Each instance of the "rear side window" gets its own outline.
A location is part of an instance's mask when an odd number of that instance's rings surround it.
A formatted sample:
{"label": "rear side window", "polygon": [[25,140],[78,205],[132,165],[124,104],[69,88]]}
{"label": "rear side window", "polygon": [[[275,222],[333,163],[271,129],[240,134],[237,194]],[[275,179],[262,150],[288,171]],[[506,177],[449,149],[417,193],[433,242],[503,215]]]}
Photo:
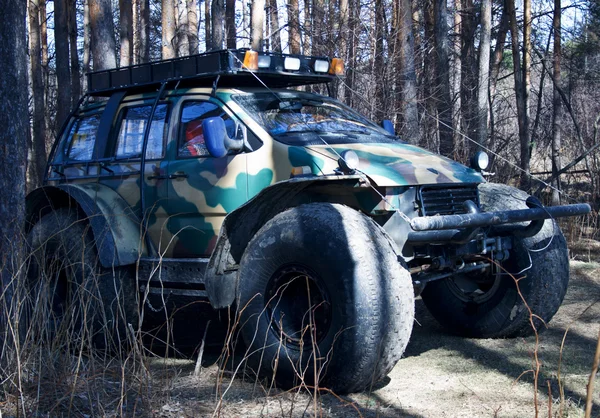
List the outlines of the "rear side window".
{"label": "rear side window", "polygon": [[[121,122],[117,139],[116,154],[116,158],[131,158],[140,157],[142,152],[145,129],[153,106],[144,106],[125,108],[122,112]],[[146,159],[157,159],[162,157],[163,153],[164,140],[167,126],[166,121],[168,110],[167,104],[162,104],[157,106],[151,123],[146,154]]]}
{"label": "rear side window", "polygon": [[88,161],[92,159],[94,147],[96,139],[98,127],[100,122],[100,114],[94,114],[94,115],[83,117],[79,119],[73,124],[69,137],[69,143],[70,143],[67,154],[68,160],[75,161]]}

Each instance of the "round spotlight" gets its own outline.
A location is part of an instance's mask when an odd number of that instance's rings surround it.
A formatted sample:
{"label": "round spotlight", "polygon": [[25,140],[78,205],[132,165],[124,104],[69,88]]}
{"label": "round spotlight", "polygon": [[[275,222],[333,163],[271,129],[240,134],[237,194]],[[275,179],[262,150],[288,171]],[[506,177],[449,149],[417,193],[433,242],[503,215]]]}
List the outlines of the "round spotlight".
{"label": "round spotlight", "polygon": [[471,159],[471,167],[476,170],[481,171],[485,170],[488,167],[489,163],[489,157],[487,153],[483,151],[477,151],[473,156]]}
{"label": "round spotlight", "polygon": [[347,150],[341,153],[341,157],[338,161],[339,166],[341,170],[345,173],[350,173],[354,171],[359,168],[359,158],[357,154],[352,150]]}

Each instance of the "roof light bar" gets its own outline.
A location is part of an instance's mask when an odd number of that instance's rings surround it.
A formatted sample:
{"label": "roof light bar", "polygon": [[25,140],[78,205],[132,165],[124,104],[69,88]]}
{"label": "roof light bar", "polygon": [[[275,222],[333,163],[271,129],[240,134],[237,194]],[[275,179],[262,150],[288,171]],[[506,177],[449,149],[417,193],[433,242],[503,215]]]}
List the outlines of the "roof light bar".
{"label": "roof light bar", "polygon": [[244,68],[249,69],[247,70],[253,71],[257,70],[259,67],[259,57],[258,52],[254,51],[246,51],[244,57],[243,64]]}
{"label": "roof light bar", "polygon": [[330,74],[335,75],[341,76],[345,74],[344,61],[341,59],[337,58],[333,58],[331,64],[329,71]]}
{"label": "roof light bar", "polygon": [[262,55],[258,56],[258,64],[257,62],[258,68],[269,68],[271,65],[271,57],[269,56]]}
{"label": "roof light bar", "polygon": [[327,73],[329,70],[329,62],[325,60],[315,60],[314,67],[314,71],[320,73]]}
{"label": "roof light bar", "polygon": [[300,69],[300,63],[301,63],[299,58],[291,57],[286,57],[284,60],[284,69],[290,71],[296,71]]}

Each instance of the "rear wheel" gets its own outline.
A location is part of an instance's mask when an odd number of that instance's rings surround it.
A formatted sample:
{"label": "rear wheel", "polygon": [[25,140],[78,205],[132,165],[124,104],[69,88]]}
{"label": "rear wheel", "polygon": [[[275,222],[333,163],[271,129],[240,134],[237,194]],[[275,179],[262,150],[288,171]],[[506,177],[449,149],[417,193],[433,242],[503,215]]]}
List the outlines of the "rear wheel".
{"label": "rear wheel", "polygon": [[45,215],[34,226],[28,236],[28,265],[24,289],[21,335],[28,341],[47,341],[53,344],[73,348],[94,344],[97,348],[117,350],[125,346],[128,339],[128,323],[137,328],[137,302],[132,278],[122,269],[104,269],[100,265],[92,234],[86,221],[79,219],[75,211],[63,208]]}
{"label": "rear wheel", "polygon": [[[423,301],[433,316],[445,327],[452,332],[464,336],[485,338],[527,336],[535,333],[530,321],[529,307],[534,315],[534,325],[538,332],[545,328],[537,316],[546,323],[552,318],[560,306],[565,295],[569,279],[569,262],[566,242],[558,225],[554,220],[546,220],[539,234],[527,238],[513,237],[509,259],[501,264],[501,268],[493,265],[482,273],[470,273],[432,282],[427,285],[422,294]],[[489,183],[480,185],[479,189],[482,209],[486,211],[501,211],[527,208],[525,203],[528,194],[509,186]],[[514,278],[508,272],[518,280],[518,290]]]}
{"label": "rear wheel", "polygon": [[399,262],[390,241],[378,225],[367,217],[343,205],[316,203],[291,209],[278,215],[266,224],[249,243],[240,265],[239,306],[243,326],[241,332],[248,349],[250,365],[262,375],[273,376],[281,386],[292,387],[301,384],[324,386],[340,393],[362,390],[387,375],[403,353],[411,333],[414,314],[413,290],[409,273]]}

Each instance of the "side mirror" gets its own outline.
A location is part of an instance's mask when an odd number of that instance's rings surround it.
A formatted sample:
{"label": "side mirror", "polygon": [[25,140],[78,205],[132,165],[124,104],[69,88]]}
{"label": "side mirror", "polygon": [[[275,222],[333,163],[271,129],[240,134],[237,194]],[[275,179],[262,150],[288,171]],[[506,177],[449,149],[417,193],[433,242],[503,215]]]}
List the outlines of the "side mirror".
{"label": "side mirror", "polygon": [[[212,117],[205,119],[202,123],[205,143],[210,155],[216,158],[221,158],[227,155],[229,151],[239,151],[243,149],[244,145],[244,129],[241,125],[236,126],[236,138],[230,138],[227,132],[225,121],[220,117]],[[242,138],[238,139],[241,133]]]}
{"label": "side mirror", "polygon": [[395,136],[395,131],[394,126],[391,120],[387,120],[387,119],[382,121],[382,127],[390,134]]}

